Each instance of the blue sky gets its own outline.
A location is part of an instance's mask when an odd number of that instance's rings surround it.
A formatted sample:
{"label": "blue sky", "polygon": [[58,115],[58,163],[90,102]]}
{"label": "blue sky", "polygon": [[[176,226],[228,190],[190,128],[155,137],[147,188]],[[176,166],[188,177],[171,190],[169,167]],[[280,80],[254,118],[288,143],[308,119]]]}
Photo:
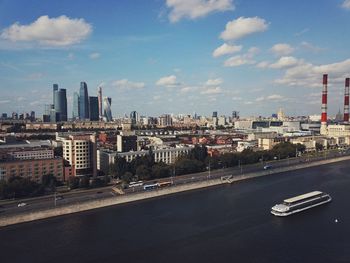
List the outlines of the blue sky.
{"label": "blue sky", "polygon": [[143,115],[158,115],[162,113],[194,113],[208,115],[213,111],[228,115],[234,110],[240,111],[242,116],[262,115],[267,117],[282,107],[288,115],[320,114],[321,80],[323,73],[329,73],[329,113],[333,114],[342,109],[344,78],[350,76],[350,39],[349,34],[350,22],[350,1],[336,0],[300,1],[258,0],[199,0],[59,1],[32,1],[0,0],[0,112],[28,112],[33,109],[39,114],[43,113],[44,105],[52,101],[52,83],[58,83],[60,87],[67,89],[70,116],[73,92],[78,91],[80,81],[87,82],[90,96],[96,96],[98,84],[103,86],[103,95],[112,97],[113,116],[121,116],[134,110]]}

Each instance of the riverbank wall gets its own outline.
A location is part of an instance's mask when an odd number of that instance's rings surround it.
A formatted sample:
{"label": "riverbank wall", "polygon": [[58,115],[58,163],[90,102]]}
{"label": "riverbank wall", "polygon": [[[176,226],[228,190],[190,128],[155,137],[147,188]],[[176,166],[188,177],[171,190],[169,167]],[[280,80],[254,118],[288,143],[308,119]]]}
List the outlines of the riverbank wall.
{"label": "riverbank wall", "polygon": [[[1,227],[38,220],[54,217],[75,213],[101,208],[116,205],[128,203],[173,194],[216,186],[229,183],[220,179],[212,179],[209,180],[173,186],[165,188],[137,193],[117,196],[105,199],[73,204],[49,209],[24,213],[8,216],[4,215],[0,217],[0,227]],[[270,169],[257,172],[238,175],[230,179],[230,183],[232,183],[243,180],[252,179],[258,177],[301,169],[311,167],[323,165],[343,161],[350,160],[350,156],[345,156],[336,158],[330,159],[307,163],[299,163],[301,164],[286,167]]]}

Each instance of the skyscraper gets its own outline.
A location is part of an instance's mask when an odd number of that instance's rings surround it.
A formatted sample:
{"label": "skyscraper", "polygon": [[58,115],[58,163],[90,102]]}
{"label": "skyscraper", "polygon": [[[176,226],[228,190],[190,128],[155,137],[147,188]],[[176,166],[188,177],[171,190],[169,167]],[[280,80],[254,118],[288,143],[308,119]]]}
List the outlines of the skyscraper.
{"label": "skyscraper", "polygon": [[98,106],[99,118],[102,118],[103,114],[102,97],[102,87],[99,87],[98,90]]}
{"label": "skyscraper", "polygon": [[103,101],[104,111],[104,119],[107,121],[112,121],[111,103],[111,98],[109,97],[104,97]]}
{"label": "skyscraper", "polygon": [[88,120],[89,118],[89,101],[87,84],[85,82],[81,82],[80,85],[79,104],[79,114],[80,120]]}
{"label": "skyscraper", "polygon": [[89,107],[90,113],[89,111],[90,121],[98,121],[99,119],[99,114],[98,101],[98,97],[90,96],[89,99]]}
{"label": "skyscraper", "polygon": [[54,109],[58,115],[59,116],[57,120],[55,121],[67,121],[67,102],[66,89],[59,89],[54,92],[55,103],[54,101]]}
{"label": "skyscraper", "polygon": [[73,99],[73,107],[72,116],[73,120],[79,119],[80,114],[78,113],[80,112],[79,109],[79,94],[76,92],[74,92]]}
{"label": "skyscraper", "polygon": [[136,125],[136,124],[139,120],[139,115],[136,111],[132,111],[130,114],[131,123],[134,125]]}
{"label": "skyscraper", "polygon": [[58,91],[58,84],[53,84],[53,105],[55,105],[55,92]]}

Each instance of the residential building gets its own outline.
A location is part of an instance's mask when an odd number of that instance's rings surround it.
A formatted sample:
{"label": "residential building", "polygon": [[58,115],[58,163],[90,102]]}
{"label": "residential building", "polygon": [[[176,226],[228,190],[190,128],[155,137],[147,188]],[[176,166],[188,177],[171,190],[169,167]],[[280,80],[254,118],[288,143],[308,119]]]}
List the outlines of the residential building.
{"label": "residential building", "polygon": [[123,135],[117,135],[117,152],[122,152],[137,151],[137,136],[135,135],[127,135],[129,136]]}
{"label": "residential building", "polygon": [[61,136],[58,133],[56,136],[56,140],[61,141],[63,148],[63,156],[64,160],[68,163],[71,169],[71,175],[76,176],[80,176],[84,175],[96,177],[97,175],[97,153],[96,134],[88,134],[69,134]]}

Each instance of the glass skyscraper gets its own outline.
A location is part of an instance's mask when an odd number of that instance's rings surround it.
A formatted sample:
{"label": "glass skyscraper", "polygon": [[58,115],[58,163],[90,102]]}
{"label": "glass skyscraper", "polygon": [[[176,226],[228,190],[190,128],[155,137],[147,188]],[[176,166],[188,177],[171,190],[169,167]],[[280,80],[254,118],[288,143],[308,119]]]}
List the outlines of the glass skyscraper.
{"label": "glass skyscraper", "polygon": [[89,99],[89,107],[90,111],[89,114],[90,118],[90,121],[98,121],[99,119],[99,112],[98,97],[90,96]]}
{"label": "glass skyscraper", "polygon": [[79,101],[79,114],[80,120],[88,120],[89,118],[89,101],[87,84],[85,82],[81,82],[80,84]]}
{"label": "glass skyscraper", "polygon": [[72,117],[74,120],[79,119],[79,111],[80,113],[79,108],[79,94],[76,92],[74,92],[73,99],[73,106]]}
{"label": "glass skyscraper", "polygon": [[104,117],[106,121],[112,121],[111,103],[111,99],[110,97],[106,97],[103,99],[104,113]]}
{"label": "glass skyscraper", "polygon": [[54,92],[55,96],[54,95],[55,100],[54,105],[54,109],[58,115],[59,116],[57,120],[55,121],[67,121],[67,102],[66,89],[59,89]]}

